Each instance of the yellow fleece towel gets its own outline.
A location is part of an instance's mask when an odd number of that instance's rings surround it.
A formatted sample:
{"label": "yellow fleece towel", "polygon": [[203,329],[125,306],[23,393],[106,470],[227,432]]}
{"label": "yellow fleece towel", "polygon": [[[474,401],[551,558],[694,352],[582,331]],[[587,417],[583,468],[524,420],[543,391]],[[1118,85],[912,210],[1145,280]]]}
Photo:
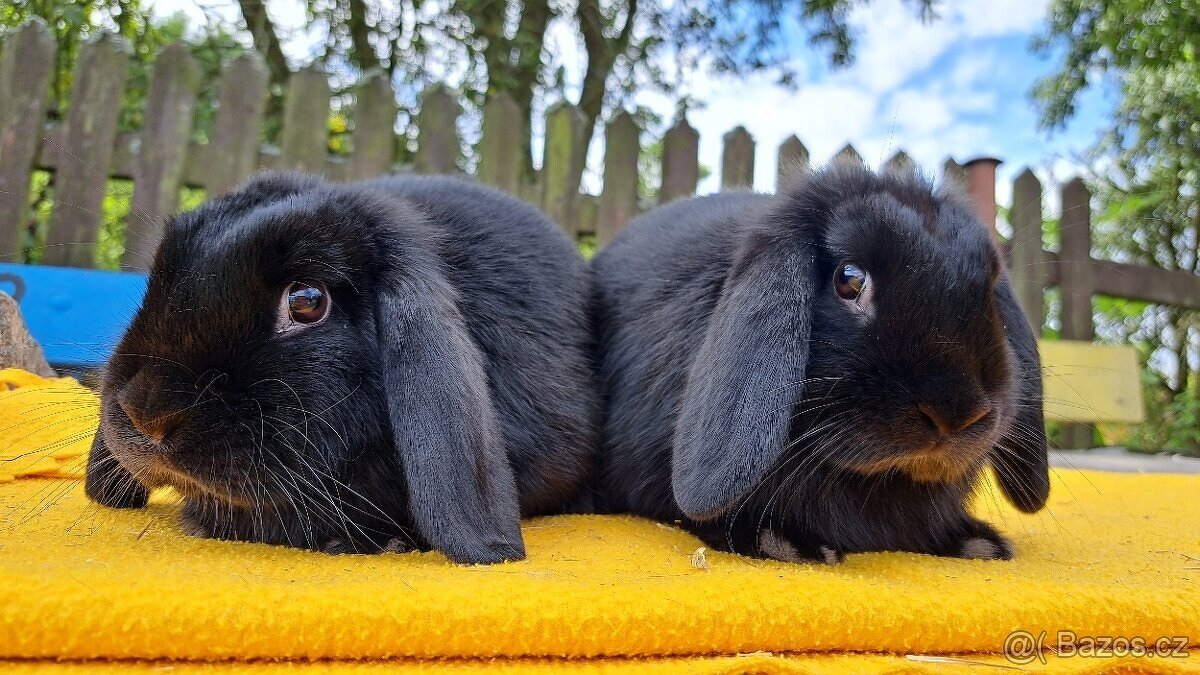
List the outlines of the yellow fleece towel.
{"label": "yellow fleece towel", "polygon": [[[146,510],[117,511],[88,504],[78,479],[96,421],[96,397],[72,380],[44,380],[18,371],[0,371],[0,468],[0,569],[0,669],[146,672],[167,667],[186,673],[274,670],[432,672],[542,672],[721,673],[932,672],[956,663],[973,671],[1013,666],[1001,654],[1008,635],[1025,630],[1046,647],[1026,668],[1072,672],[1200,672],[1200,477],[1057,471],[1047,511],[1025,516],[1005,506],[992,485],[984,486],[976,510],[1011,536],[1018,552],[1016,561],[970,561],[900,553],[850,555],[840,566],[794,565],[707,551],[700,565],[697,539],[676,528],[632,517],[559,516],[525,522],[528,560],[492,566],[453,566],[437,553],[336,556],[271,546],[192,539],[178,529],[178,500],[171,492],[157,492]],[[1052,655],[1059,630],[1072,630],[1080,638],[1111,636],[1145,639],[1183,637],[1189,645],[1170,656],[1113,659]]]}

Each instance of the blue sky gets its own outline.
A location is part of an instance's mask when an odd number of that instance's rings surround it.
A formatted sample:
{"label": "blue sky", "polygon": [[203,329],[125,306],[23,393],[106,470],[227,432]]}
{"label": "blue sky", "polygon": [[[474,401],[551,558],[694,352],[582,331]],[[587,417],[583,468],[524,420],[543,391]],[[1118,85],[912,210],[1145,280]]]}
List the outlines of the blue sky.
{"label": "blue sky", "polygon": [[[852,22],[859,35],[856,62],[850,68],[834,70],[801,39],[794,40],[795,66],[802,74],[797,91],[780,90],[767,76],[736,81],[704,79],[695,88],[709,106],[690,115],[690,122],[701,131],[701,160],[711,167],[719,167],[721,134],[738,124],[745,126],[758,142],[755,186],[762,190],[774,189],[777,144],[794,132],[808,147],[815,162],[826,161],[849,141],[874,166],[902,148],[924,166],[935,170],[949,154],[962,161],[985,154],[1003,159],[998,197],[1003,205],[1010,198],[1007,184],[1025,165],[1035,169],[1049,186],[1079,171],[1084,153],[1103,130],[1113,98],[1099,89],[1088,93],[1067,128],[1053,133],[1038,128],[1038,114],[1028,95],[1036,80],[1054,68],[1054,56],[1033,55],[1028,45],[1042,29],[1048,0],[943,0],[939,9],[941,19],[924,25],[909,5],[897,0],[877,0],[853,13]],[[666,103],[648,96],[645,102],[667,112]],[[715,189],[719,178],[714,175],[702,189]]]}
{"label": "blue sky", "polygon": [[[701,134],[701,162],[715,171],[701,186],[702,193],[717,189],[722,135],[739,124],[745,126],[757,141],[755,188],[774,190],[777,145],[793,132],[807,145],[815,163],[826,161],[849,141],[874,166],[902,148],[932,172],[950,154],[960,161],[987,154],[1003,160],[997,194],[1001,204],[1008,204],[1011,179],[1026,165],[1036,170],[1046,186],[1052,208],[1054,186],[1081,169],[1083,152],[1098,138],[1113,100],[1100,89],[1088,92],[1067,129],[1051,133],[1040,129],[1029,92],[1039,77],[1053,69],[1055,56],[1034,55],[1028,45],[1043,28],[1048,0],[941,0],[938,20],[922,24],[911,5],[901,0],[875,0],[855,9],[850,18],[858,37],[856,62],[849,68],[832,70],[799,33],[791,42],[793,68],[799,73],[797,90],[776,87],[772,74],[733,79],[693,74],[686,87],[706,105],[689,113],[689,121]],[[303,34],[303,3],[299,0],[270,0],[267,7],[276,23],[290,35],[283,46],[294,65],[304,65],[321,37]],[[585,61],[574,29],[563,19],[552,25],[547,35],[548,50],[566,69],[569,95],[577,96]],[[198,22],[204,19],[198,1],[211,13],[233,20],[237,15],[235,0],[150,0],[151,7],[161,16],[184,10]],[[647,91],[636,98],[669,119],[674,115],[675,100]],[[593,170],[601,166],[602,145],[597,142],[588,161]],[[585,185],[596,191],[601,181],[594,170]]]}

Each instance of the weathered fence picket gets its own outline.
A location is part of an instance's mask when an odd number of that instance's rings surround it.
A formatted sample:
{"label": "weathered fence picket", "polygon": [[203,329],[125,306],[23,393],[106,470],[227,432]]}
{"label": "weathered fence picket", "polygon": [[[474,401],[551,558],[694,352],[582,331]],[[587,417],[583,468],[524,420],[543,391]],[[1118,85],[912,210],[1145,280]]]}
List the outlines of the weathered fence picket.
{"label": "weathered fence picket", "polygon": [[744,127],[738,126],[723,136],[721,183],[722,191],[741,189],[746,189],[753,186],[755,151],[755,141]]}
{"label": "weathered fence picket", "polygon": [[699,180],[699,133],[691,127],[684,116],[680,116],[675,125],[665,133],[663,140],[661,173],[662,179],[659,194],[659,203],[666,203],[695,193]]}
{"label": "weathered fence picket", "polygon": [[521,134],[515,132],[525,125],[520,108],[506,91],[491,96],[483,108],[482,134],[479,149],[479,160],[477,175],[480,181],[511,194],[519,194],[525,151],[520,145]]}
{"label": "weathered fence picket", "polygon": [[33,160],[40,142],[40,127],[44,117],[55,57],[54,40],[43,20],[33,20],[5,40],[0,58],[0,260],[16,260],[20,257],[27,214],[28,194],[33,168]]}
{"label": "weathered fence picket", "polygon": [[82,48],[72,81],[71,100],[61,146],[57,148],[60,159],[55,175],[54,200],[43,258],[45,264],[75,267],[94,267],[95,250],[108,170],[113,153],[130,49],[124,39],[108,34],[102,34]]}
{"label": "weathered fence picket", "polygon": [[909,155],[902,150],[897,150],[882,166],[880,171],[902,174],[912,170],[916,165]]}
{"label": "weathered fence picket", "polygon": [[318,173],[325,173],[328,141],[328,121],[330,110],[330,90],[326,74],[316,67],[310,67],[292,74],[287,86],[280,146],[281,153],[278,169],[298,169]]}
{"label": "weathered fence picket", "polygon": [[1043,252],[1042,233],[1043,220],[1042,203],[1042,185],[1031,170],[1025,169],[1015,179],[1013,190],[1013,199],[1009,217],[1012,227],[1012,236],[1008,262],[1011,270],[1014,291],[1025,314],[1033,325],[1040,328],[1044,311],[1044,289],[1047,283]]}
{"label": "weathered fence picket", "polygon": [[136,269],[149,269],[160,239],[162,221],[177,210],[185,158],[190,140],[199,79],[199,70],[185,45],[177,43],[165,48],[155,62],[148,92],[142,138],[145,147],[139,147],[134,169],[134,188],[131,207],[133,215],[127,222],[124,263]]}
{"label": "weathered fence picket", "polygon": [[625,223],[637,214],[638,187],[638,159],[640,151],[640,131],[632,116],[622,110],[607,124],[605,138],[604,183],[595,226],[598,246],[613,240]]}
{"label": "weathered fence picket", "polygon": [[202,154],[204,161],[198,163],[203,167],[204,185],[211,197],[229,192],[252,173],[259,162],[260,129],[267,100],[268,72],[263,60],[255,53],[247,53],[235,59],[223,75],[217,98],[217,107],[212,136]]}
{"label": "weathered fence picket", "polygon": [[417,170],[423,173],[453,173],[458,171],[458,162],[460,151],[457,123],[461,109],[455,97],[443,85],[437,85],[423,96],[419,118],[418,145],[415,161]]}
{"label": "weathered fence picket", "polygon": [[965,168],[951,157],[948,157],[943,164],[942,171],[942,182],[947,185],[953,185],[958,189],[965,190],[967,186],[967,181]]}
{"label": "weathered fence picket", "polygon": [[384,72],[375,72],[359,83],[356,89],[357,95],[354,120],[353,151],[347,163],[344,178],[350,180],[367,178],[389,173],[392,168],[396,139],[394,127],[397,111],[393,87]]}
{"label": "weathered fence picket", "polygon": [[835,161],[841,161],[859,164],[865,164],[865,161],[861,155],[851,144],[846,144],[835,156]]}
{"label": "weathered fence picket", "polygon": [[546,214],[569,231],[575,233],[578,227],[575,216],[576,203],[578,196],[570,186],[578,184],[572,179],[576,163],[580,160],[584,120],[583,114],[574,106],[561,101],[548,109],[546,116],[544,153],[541,173],[542,189],[541,205]]}
{"label": "weathered fence picket", "polygon": [[[1060,223],[1061,245],[1059,263],[1059,280],[1062,290],[1061,319],[1062,323],[1061,336],[1066,339],[1090,341],[1094,338],[1092,298],[1094,291],[1094,267],[1091,263],[1091,232],[1090,193],[1081,179],[1075,178],[1064,185],[1061,192],[1062,212]],[[1063,431],[1063,443],[1069,447],[1089,447],[1094,434],[1092,427],[1085,425],[1066,425]]]}
{"label": "weathered fence picket", "polygon": [[781,190],[790,176],[797,172],[802,171],[809,166],[809,151],[794,133],[782,142],[778,152],[776,190]]}

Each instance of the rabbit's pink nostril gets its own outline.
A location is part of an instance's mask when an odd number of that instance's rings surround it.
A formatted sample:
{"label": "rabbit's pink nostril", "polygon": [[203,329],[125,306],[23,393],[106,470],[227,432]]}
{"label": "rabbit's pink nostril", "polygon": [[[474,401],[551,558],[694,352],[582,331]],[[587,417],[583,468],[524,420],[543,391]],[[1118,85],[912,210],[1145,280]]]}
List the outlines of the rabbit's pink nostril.
{"label": "rabbit's pink nostril", "polygon": [[962,431],[970,427],[984,418],[991,412],[991,406],[983,404],[960,414],[956,411],[949,411],[924,403],[918,403],[916,407],[934,426],[942,436]]}

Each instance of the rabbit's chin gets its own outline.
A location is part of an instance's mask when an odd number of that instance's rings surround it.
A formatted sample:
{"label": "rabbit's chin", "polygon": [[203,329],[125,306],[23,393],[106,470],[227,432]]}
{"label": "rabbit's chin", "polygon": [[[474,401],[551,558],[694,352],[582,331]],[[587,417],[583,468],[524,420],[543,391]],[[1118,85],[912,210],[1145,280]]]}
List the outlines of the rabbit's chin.
{"label": "rabbit's chin", "polygon": [[238,508],[251,508],[265,501],[270,501],[271,494],[242,494],[227,485],[220,485],[205,481],[190,473],[174,465],[166,457],[160,457],[147,463],[141,471],[145,483],[154,487],[171,487],[185,497],[204,500]]}
{"label": "rabbit's chin", "polygon": [[896,456],[852,462],[842,464],[846,468],[863,475],[870,476],[890,472],[898,472],[919,483],[951,483],[971,478],[980,470],[986,460],[988,448],[935,445],[929,448]]}
{"label": "rabbit's chin", "polygon": [[199,498],[241,508],[249,507],[270,496],[265,494],[242,494],[228,485],[218,485],[201,479],[173,462],[168,452],[150,450],[135,443],[114,447],[113,455],[142,485],[151,490],[161,488],[170,487],[183,496],[189,498]]}

